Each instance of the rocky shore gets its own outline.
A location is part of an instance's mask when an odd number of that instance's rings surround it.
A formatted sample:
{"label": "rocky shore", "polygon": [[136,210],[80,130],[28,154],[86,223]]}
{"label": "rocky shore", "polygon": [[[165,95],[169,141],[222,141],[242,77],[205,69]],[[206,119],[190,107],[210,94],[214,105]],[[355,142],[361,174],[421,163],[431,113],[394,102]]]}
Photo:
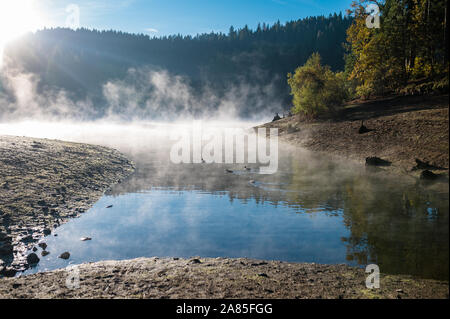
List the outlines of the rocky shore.
{"label": "rocky shore", "polygon": [[135,165],[117,151],[103,147],[83,144],[32,138],[5,136],[0,136],[0,276],[13,276],[16,272],[28,268],[30,263],[35,263],[40,256],[27,254],[27,250],[36,245],[38,240],[45,236],[50,236],[54,228],[74,217],[78,216],[87,210],[98,200],[111,185],[118,183],[132,173]]}
{"label": "rocky shore", "polygon": [[408,276],[380,275],[380,289],[368,289],[365,284],[367,275],[363,269],[350,267],[346,265],[326,265],[306,263],[288,263],[277,261],[265,261],[240,258],[195,258],[189,259],[167,258],[139,258],[139,259],[119,261],[106,261],[79,265],[73,268],[69,268],[17,278],[3,278],[0,287],[0,298],[204,298],[246,298],[333,299],[344,299],[363,298],[367,299],[386,298],[400,299],[421,298],[449,298],[448,282],[430,280],[414,279]]}

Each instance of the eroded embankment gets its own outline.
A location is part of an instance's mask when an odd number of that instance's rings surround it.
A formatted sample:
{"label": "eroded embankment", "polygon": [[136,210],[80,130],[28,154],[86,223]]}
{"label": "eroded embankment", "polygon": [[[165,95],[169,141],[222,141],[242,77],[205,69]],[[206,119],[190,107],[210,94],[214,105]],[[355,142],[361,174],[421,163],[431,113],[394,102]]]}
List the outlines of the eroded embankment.
{"label": "eroded embankment", "polygon": [[104,193],[110,186],[124,179],[134,170],[134,165],[118,151],[99,146],[32,138],[5,136],[0,136],[0,275],[11,276],[18,270],[23,270],[29,266],[25,254],[43,235],[50,235],[53,229],[72,218],[78,216],[90,208]]}
{"label": "eroded embankment", "polygon": [[69,268],[17,278],[5,278],[0,285],[0,298],[216,298],[359,298],[449,298],[448,282],[431,280],[413,279],[408,276],[380,275],[380,289],[368,289],[365,284],[367,275],[363,269],[350,267],[346,265],[327,265],[300,263],[288,263],[277,261],[264,261],[247,259],[217,258],[180,259],[176,258],[139,258],[139,259],[119,261],[106,261],[79,265],[74,268]]}
{"label": "eroded embankment", "polygon": [[[298,116],[291,116],[262,126],[278,128],[281,139],[289,143],[314,151],[351,159],[364,163],[367,157],[377,157],[392,163],[391,168],[399,172],[407,173],[411,175],[418,176],[423,170],[412,170],[416,165],[416,158],[440,169],[429,169],[435,173],[448,176],[449,158],[449,122],[448,95],[433,97],[397,97],[354,105],[349,105],[333,119],[325,120],[309,121],[302,119]],[[360,134],[359,130],[362,124],[367,128],[367,132]]]}

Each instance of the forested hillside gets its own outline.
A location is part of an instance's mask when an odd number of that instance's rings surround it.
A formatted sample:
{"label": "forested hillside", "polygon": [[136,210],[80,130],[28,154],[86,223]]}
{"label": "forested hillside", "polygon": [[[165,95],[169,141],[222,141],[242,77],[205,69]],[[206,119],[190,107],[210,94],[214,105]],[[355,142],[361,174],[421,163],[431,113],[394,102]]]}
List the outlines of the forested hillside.
{"label": "forested hillside", "polygon": [[[203,34],[195,36],[183,36],[179,35],[157,38],[151,38],[146,35],[127,34],[117,31],[75,30],[59,28],[42,30],[26,36],[9,45],[5,51],[5,60],[8,66],[19,67],[26,72],[30,72],[38,76],[40,92],[52,88],[65,89],[73,99],[90,99],[98,109],[108,104],[104,97],[104,85],[110,81],[118,80],[135,81],[128,72],[131,68],[142,70],[168,71],[170,75],[180,76],[189,86],[192,95],[201,96],[207,91],[218,97],[225,95],[235,86],[246,85],[253,88],[245,99],[241,101],[239,112],[241,116],[262,112],[288,110],[291,106],[286,74],[305,62],[314,51],[321,55],[323,63],[329,65],[332,70],[344,70],[344,43],[346,39],[346,31],[353,21],[351,17],[335,14],[328,17],[321,16],[270,25],[263,24],[252,30],[246,26],[240,29],[230,28],[228,34],[218,33]],[[280,104],[272,107],[263,103],[251,103],[254,98],[266,100],[268,104],[275,95]],[[212,108],[216,105],[204,105],[203,108]],[[152,95],[151,89],[145,94]]]}

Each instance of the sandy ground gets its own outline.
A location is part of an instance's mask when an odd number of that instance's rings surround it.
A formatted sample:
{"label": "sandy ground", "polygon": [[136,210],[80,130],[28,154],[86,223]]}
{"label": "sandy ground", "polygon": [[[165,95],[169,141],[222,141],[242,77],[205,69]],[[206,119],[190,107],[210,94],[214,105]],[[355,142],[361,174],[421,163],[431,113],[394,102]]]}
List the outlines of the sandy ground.
{"label": "sandy ground", "polygon": [[117,151],[103,147],[50,140],[20,137],[0,136],[0,275],[13,275],[16,270],[22,270],[29,267],[25,253],[41,238],[45,235],[50,235],[53,229],[72,218],[78,216],[88,210],[104,193],[110,186],[122,180],[134,170],[133,164]]}
{"label": "sandy ground", "polygon": [[414,279],[407,276],[380,275],[380,289],[368,289],[365,284],[367,275],[363,269],[350,267],[345,265],[325,265],[305,263],[288,263],[277,261],[264,261],[247,259],[215,258],[197,258],[189,259],[167,258],[140,258],[126,261],[106,261],[80,265],[76,267],[31,275],[25,277],[2,279],[0,287],[0,298],[200,298],[204,299],[217,298],[255,298],[320,299],[324,298],[341,299],[363,298],[367,299],[382,298],[404,299],[417,298],[449,298],[448,282]]}

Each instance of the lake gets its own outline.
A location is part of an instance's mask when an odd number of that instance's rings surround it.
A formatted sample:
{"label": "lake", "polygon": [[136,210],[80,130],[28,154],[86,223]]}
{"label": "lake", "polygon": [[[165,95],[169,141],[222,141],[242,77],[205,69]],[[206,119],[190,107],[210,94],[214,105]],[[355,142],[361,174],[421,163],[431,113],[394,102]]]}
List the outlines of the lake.
{"label": "lake", "polygon": [[[169,143],[143,135],[141,130],[122,134],[115,130],[96,130],[97,134],[84,130],[71,128],[63,133],[41,133],[36,137],[53,137],[116,147],[136,163],[137,169],[134,175],[111,189],[87,212],[56,229],[53,234],[44,238],[50,254],[42,258],[37,266],[27,270],[24,274],[55,269],[85,262],[142,257],[245,257],[296,262],[341,263],[362,267],[375,262],[382,273],[415,275],[422,278],[448,279],[449,255],[449,201],[448,184],[427,185],[411,177],[394,175],[383,170],[368,170],[363,165],[297,149],[280,144],[278,172],[270,175],[259,174],[258,165],[248,165],[252,170],[247,170],[243,164],[172,164],[169,158]],[[65,250],[71,253],[69,261],[57,258]],[[80,237],[92,237],[90,241],[81,241]]]}

